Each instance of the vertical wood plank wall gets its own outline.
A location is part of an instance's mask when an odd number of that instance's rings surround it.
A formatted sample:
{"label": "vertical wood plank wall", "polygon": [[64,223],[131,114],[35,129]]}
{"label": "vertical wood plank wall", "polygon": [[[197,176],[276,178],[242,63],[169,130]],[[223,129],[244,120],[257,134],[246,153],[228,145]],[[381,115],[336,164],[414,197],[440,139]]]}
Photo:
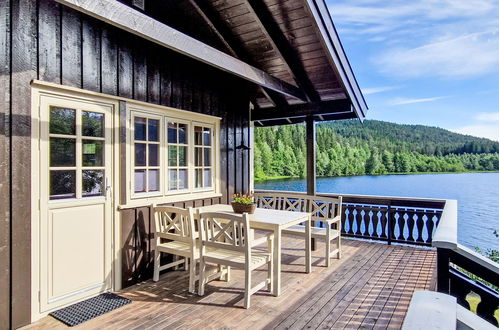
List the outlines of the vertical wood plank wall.
{"label": "vertical wood plank wall", "polygon": [[[249,120],[249,86],[241,80],[124,32],[50,0],[0,0],[0,236],[0,328],[20,327],[30,322],[31,271],[30,266],[31,173],[30,144],[31,125],[30,80],[36,79],[148,102],[222,117],[220,143],[221,147],[222,197],[174,204],[181,206],[197,206],[228,201],[232,192],[249,190],[249,152],[234,149],[243,141],[248,144]],[[123,284],[128,285],[147,278],[151,272],[151,221],[148,207],[122,211],[123,261]]]}

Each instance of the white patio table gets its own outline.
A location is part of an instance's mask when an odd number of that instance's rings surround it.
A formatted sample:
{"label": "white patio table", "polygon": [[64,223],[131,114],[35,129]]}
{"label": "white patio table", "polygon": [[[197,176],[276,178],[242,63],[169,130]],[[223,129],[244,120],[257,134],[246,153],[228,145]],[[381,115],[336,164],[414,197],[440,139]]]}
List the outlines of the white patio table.
{"label": "white patio table", "polygon": [[[257,229],[274,232],[273,275],[273,296],[279,296],[281,291],[281,252],[282,230],[291,226],[301,223],[306,223],[305,256],[305,273],[311,273],[311,213],[278,210],[257,208],[254,214],[250,214],[250,228]],[[231,205],[221,204],[217,204],[208,206],[200,207],[194,209],[202,212],[219,212],[234,213]]]}

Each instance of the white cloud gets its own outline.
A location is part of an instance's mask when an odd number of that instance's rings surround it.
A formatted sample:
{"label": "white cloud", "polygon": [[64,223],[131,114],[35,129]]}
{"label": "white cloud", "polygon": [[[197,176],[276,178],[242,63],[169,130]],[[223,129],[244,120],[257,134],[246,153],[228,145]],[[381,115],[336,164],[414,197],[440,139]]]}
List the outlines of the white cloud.
{"label": "white cloud", "polygon": [[494,71],[499,71],[499,31],[469,34],[446,40],[427,44],[414,48],[405,48],[391,49],[374,61],[382,67],[382,71],[404,77],[409,77],[430,76],[434,75],[447,77],[464,76],[472,76],[490,73]]}
{"label": "white cloud", "polygon": [[363,88],[361,92],[365,95],[367,95],[385,92],[388,91],[400,88],[401,87],[393,86],[386,86],[382,87]]}
{"label": "white cloud", "polygon": [[330,10],[336,24],[341,27],[340,31],[343,37],[381,44],[383,48],[374,48],[376,52],[369,55],[382,72],[390,76],[405,78],[424,77],[433,77],[456,78],[499,73],[499,0],[383,0],[330,0]]}
{"label": "white cloud", "polygon": [[451,130],[458,133],[480,137],[487,138],[492,140],[499,141],[499,124],[489,124],[485,125],[470,125],[457,128]]}
{"label": "white cloud", "polygon": [[439,96],[439,97],[419,98],[396,98],[389,101],[389,105],[402,105],[418,103],[431,102],[436,101],[442,99],[448,98],[448,96]]}
{"label": "white cloud", "polygon": [[[476,115],[475,119],[481,121],[499,121],[499,112],[493,112],[491,113],[480,113]],[[499,128],[498,129],[499,131]]]}

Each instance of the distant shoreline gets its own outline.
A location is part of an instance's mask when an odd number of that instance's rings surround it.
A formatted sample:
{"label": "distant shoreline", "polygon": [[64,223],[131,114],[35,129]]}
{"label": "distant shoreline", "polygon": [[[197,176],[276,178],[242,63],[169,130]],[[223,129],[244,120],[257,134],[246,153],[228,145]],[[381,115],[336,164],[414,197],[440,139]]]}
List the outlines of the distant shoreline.
{"label": "distant shoreline", "polygon": [[[379,174],[361,174],[357,175],[335,176],[317,176],[317,178],[344,178],[349,177],[370,176],[374,176],[397,175],[408,175],[439,174],[454,174],[477,173],[499,173],[496,169],[491,171],[471,171],[449,172],[399,172]],[[269,177],[262,179],[254,179],[255,184],[256,183],[268,181],[274,181],[294,179],[301,179],[305,180],[307,177],[289,176],[276,176],[274,177]]]}

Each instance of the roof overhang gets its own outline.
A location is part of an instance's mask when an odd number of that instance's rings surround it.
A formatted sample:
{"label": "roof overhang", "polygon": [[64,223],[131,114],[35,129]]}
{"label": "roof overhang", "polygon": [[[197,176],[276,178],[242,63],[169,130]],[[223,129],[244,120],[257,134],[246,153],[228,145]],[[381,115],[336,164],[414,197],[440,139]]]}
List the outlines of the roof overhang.
{"label": "roof overhang", "polygon": [[366,116],[367,106],[344,51],[324,0],[291,0],[275,3],[268,0],[188,0],[181,2],[149,2],[153,6],[164,6],[163,11],[170,6],[176,6],[174,12],[184,11],[184,15],[192,20],[185,25],[196,25],[201,21],[217,40],[216,44],[204,36],[194,37],[197,33],[182,28],[181,24],[170,26],[170,22],[147,11],[141,12],[116,0],[55,0],[58,2],[143,38],[239,77],[259,86],[251,98],[253,105],[252,120],[262,126],[296,123],[312,117],[316,121],[357,118],[361,120]]}

